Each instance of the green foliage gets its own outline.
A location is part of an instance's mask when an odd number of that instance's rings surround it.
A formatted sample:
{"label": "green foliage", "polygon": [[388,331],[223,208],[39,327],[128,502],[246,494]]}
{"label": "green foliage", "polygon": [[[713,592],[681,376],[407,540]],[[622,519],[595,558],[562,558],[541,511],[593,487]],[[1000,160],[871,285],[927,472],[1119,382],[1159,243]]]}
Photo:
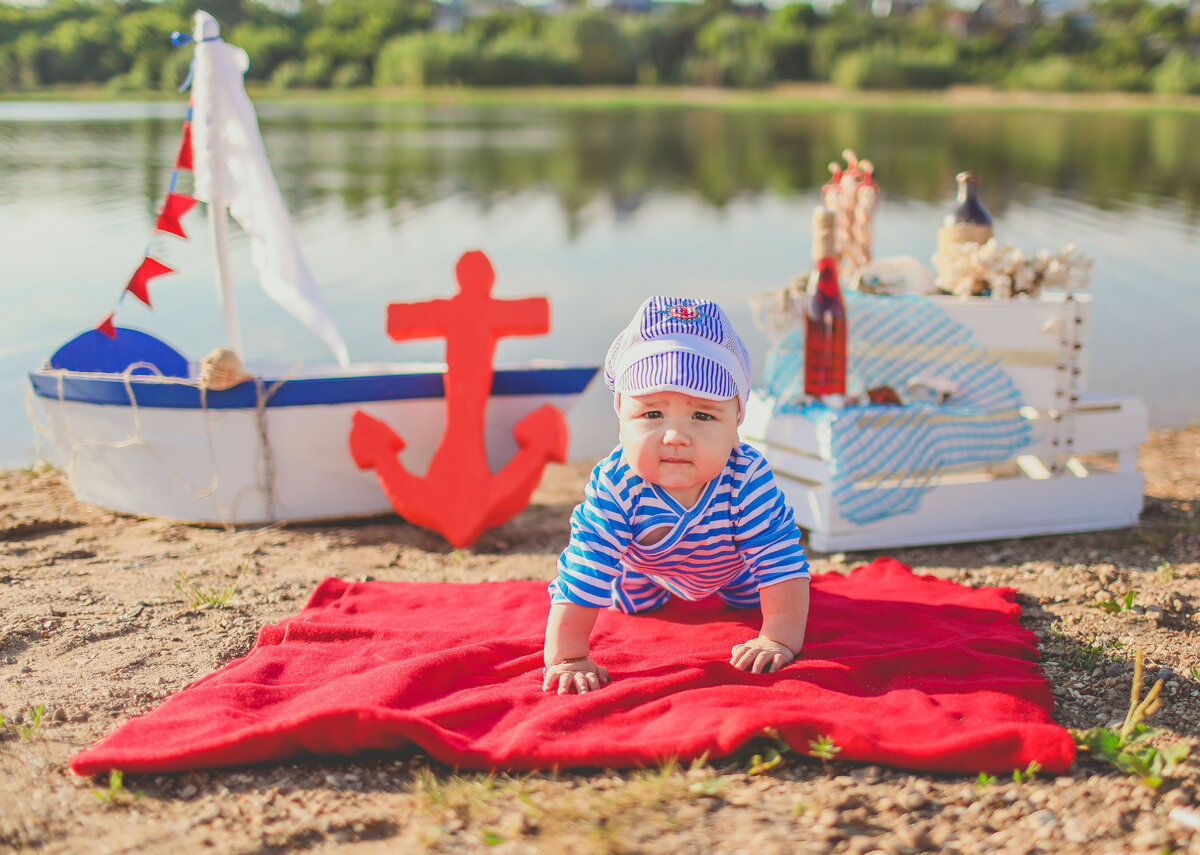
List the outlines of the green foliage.
{"label": "green foliage", "polygon": [[1104,650],[1103,646],[1093,641],[1082,645],[1074,645],[1070,646],[1062,660],[1063,665],[1073,670],[1091,671],[1104,660]]}
{"label": "green foliage", "polygon": [[832,71],[832,82],[843,89],[942,89],[955,82],[955,56],[952,50],[944,50],[937,53],[918,52],[899,49],[886,45],[876,45],[843,55],[836,62]]}
{"label": "green foliage", "polygon": [[1026,782],[1034,780],[1042,767],[1036,760],[1032,760],[1027,766],[1025,770],[1014,769],[1012,775],[1014,783],[1020,784],[1024,781]]}
{"label": "green foliage", "polygon": [[389,42],[381,54],[374,80],[377,85],[417,87],[455,85],[490,86],[549,85],[573,82],[575,72],[562,47],[538,39],[518,29],[504,32],[485,44],[467,32],[406,36]]}
{"label": "green foliage", "polygon": [[1134,604],[1137,593],[1136,589],[1130,589],[1118,600],[1097,599],[1092,605],[1110,614],[1122,613],[1130,611]]}
{"label": "green foliage", "polygon": [[289,60],[276,67],[270,78],[270,87],[278,89],[292,89],[302,87],[305,83],[304,79],[303,66],[299,61]]}
{"label": "green foliage", "polygon": [[1103,727],[1072,731],[1077,746],[1097,757],[1106,760],[1123,772],[1137,776],[1146,786],[1156,790],[1161,785],[1165,775],[1171,774],[1188,756],[1190,747],[1180,742],[1160,748],[1145,742],[1161,732],[1142,723],[1159,708],[1163,680],[1157,680],[1143,699],[1141,695],[1144,666],[1143,653],[1139,650],[1136,654],[1129,710],[1121,728],[1117,730]]}
{"label": "green foliage", "polygon": [[109,772],[109,779],[107,788],[102,790],[93,788],[92,793],[108,808],[114,808],[130,804],[144,797],[144,791],[139,791],[132,793],[125,787],[123,779],[123,770],[114,769]]}
{"label": "green foliage", "polygon": [[294,62],[301,52],[301,40],[296,29],[277,24],[260,25],[252,23],[248,23],[239,27],[230,35],[230,39],[245,51],[251,61],[245,77],[249,80],[270,81],[281,66],[289,62]]}
{"label": "green foliage", "polygon": [[593,12],[585,12],[559,16],[548,26],[545,38],[548,42],[562,46],[562,58],[570,63],[579,82],[587,85],[606,84],[629,84],[636,80],[637,70],[630,42],[612,17]]}
{"label": "green foliage", "polygon": [[[847,88],[938,89],[959,81],[1047,91],[1142,90],[1178,95],[1200,91],[1195,44],[1200,40],[1200,7],[1146,0],[1098,0],[1086,14],[1048,16],[1034,3],[1016,15],[1002,7],[974,16],[965,24],[949,2],[937,0],[906,13],[877,17],[850,0],[819,10],[809,3],[791,3],[761,14],[727,0],[675,4],[674,9],[648,14],[588,9],[582,4],[553,16],[531,7],[500,8],[451,23],[460,29],[446,32],[434,0],[306,0],[298,4],[243,0],[212,0],[204,7],[220,21],[226,38],[245,49],[252,60],[247,78],[278,87],[388,85],[515,85],[679,83],[758,88],[780,80],[831,80]],[[0,92],[28,91],[47,86],[100,84],[122,91],[163,89],[181,82],[177,57],[192,54],[168,45],[171,30],[189,30],[193,3],[134,0],[47,0],[43,4],[0,5]]]}
{"label": "green foliage", "polygon": [[810,748],[809,755],[827,762],[834,759],[842,749],[834,743],[831,737],[827,735],[819,735],[816,739],[810,741],[809,746]]}
{"label": "green foliage", "polygon": [[1004,81],[1007,88],[1035,91],[1076,92],[1093,90],[1098,87],[1098,79],[1088,68],[1065,56],[1055,55],[1041,59],[1016,65]]}
{"label": "green foliage", "polygon": [[189,606],[196,608],[204,606],[219,607],[227,605],[235,591],[235,587],[232,583],[222,588],[210,587],[206,589],[200,588],[195,582],[188,578],[184,572],[180,571],[175,582],[174,586],[184,597]]}
{"label": "green foliage", "polygon": [[763,753],[752,755],[747,766],[747,774],[752,775],[762,774],[780,765],[783,761],[783,751],[787,750],[785,746],[782,750],[773,746],[768,746]]}
{"label": "green foliage", "polygon": [[567,84],[577,82],[577,74],[565,52],[564,47],[523,33],[506,33],[485,46],[476,69],[476,79],[468,82],[484,86],[518,86]]}
{"label": "green foliage", "polygon": [[[1182,49],[1172,51],[1153,71],[1151,79],[1152,88],[1156,93],[1168,95],[1200,94],[1200,58]],[[1165,561],[1159,568],[1160,579],[1164,577],[1164,571],[1175,575],[1166,575],[1165,579],[1177,578],[1178,574],[1173,565]]]}
{"label": "green foliage", "polygon": [[629,16],[621,19],[621,31],[629,46],[629,54],[638,74],[639,80],[652,83],[680,83],[683,78],[683,68],[695,39],[695,29],[679,16],[664,18],[640,16]]}
{"label": "green foliage", "polygon": [[982,792],[986,788],[990,786],[996,782],[996,777],[981,771],[974,782],[974,788],[977,794]]}
{"label": "green foliage", "polygon": [[44,705],[40,704],[29,710],[28,716],[31,723],[27,726],[21,725],[17,725],[17,732],[20,738],[24,740],[31,740],[40,734],[43,724],[43,720],[45,713]]}
{"label": "green foliage", "polygon": [[[1156,569],[1156,576],[1161,581],[1172,581],[1180,577],[1180,573],[1177,567],[1172,563],[1168,561],[1162,561]],[[1197,70],[1200,71],[1200,66],[1197,66]]]}
{"label": "green foliage", "polygon": [[684,80],[690,83],[713,86],[760,87],[773,81],[774,71],[770,60],[771,52],[766,30],[757,22],[738,14],[722,14],[709,21],[697,35],[694,52],[688,57],[684,67]]}

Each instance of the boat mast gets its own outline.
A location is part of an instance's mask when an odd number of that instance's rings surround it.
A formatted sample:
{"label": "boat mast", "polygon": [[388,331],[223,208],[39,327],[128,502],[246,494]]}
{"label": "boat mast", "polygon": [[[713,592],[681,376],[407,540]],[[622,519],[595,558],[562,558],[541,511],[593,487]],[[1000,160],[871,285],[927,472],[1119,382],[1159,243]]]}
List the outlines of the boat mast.
{"label": "boat mast", "polygon": [[[212,169],[207,213],[214,259],[218,302],[221,307],[226,346],[235,352],[240,358],[244,358],[230,254],[228,219],[224,189],[219,178],[224,174],[222,169]],[[209,40],[219,38],[219,25],[211,16],[198,11],[195,17],[194,37],[197,51],[207,50]],[[221,137],[220,133],[209,134],[209,144],[211,148],[211,163],[216,164],[223,163],[220,147]],[[214,105],[199,105],[201,109],[213,109]]]}
{"label": "boat mast", "polygon": [[221,306],[226,345],[240,357],[244,359],[239,321],[229,252],[228,219],[223,199],[219,198],[214,189],[213,198],[209,203],[208,216],[214,256],[216,264],[216,281],[219,305]]}

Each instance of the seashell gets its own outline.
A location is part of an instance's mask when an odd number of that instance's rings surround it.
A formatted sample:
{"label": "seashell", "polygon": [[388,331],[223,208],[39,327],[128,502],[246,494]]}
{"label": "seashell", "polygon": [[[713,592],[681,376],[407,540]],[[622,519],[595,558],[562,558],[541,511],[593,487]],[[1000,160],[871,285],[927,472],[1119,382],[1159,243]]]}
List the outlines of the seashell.
{"label": "seashell", "polygon": [[253,379],[253,375],[247,373],[240,357],[232,350],[226,347],[217,347],[200,363],[199,385],[207,390],[223,391],[234,387],[248,380]]}

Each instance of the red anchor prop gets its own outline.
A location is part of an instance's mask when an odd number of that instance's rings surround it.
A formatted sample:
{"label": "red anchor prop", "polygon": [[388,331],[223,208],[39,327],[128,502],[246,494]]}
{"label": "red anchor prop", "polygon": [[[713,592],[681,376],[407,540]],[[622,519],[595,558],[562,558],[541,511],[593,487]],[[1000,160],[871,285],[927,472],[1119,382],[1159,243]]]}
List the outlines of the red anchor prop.
{"label": "red anchor prop", "polygon": [[387,333],[395,341],[434,338],[445,338],[447,369],[445,375],[446,427],[426,474],[420,478],[407,471],[397,457],[406,444],[386,423],[356,410],[348,444],[359,469],[374,469],[385,492],[397,513],[416,525],[436,531],[455,547],[471,546],[486,529],[503,524],[526,507],[548,461],[565,462],[568,437],[567,421],[561,410],[547,403],[522,418],[513,429],[519,452],[495,475],[487,462],[485,443],[485,411],[493,380],[493,357],[499,337],[543,335],[549,331],[549,301],[545,298],[505,300],[490,297],[496,273],[483,251],[465,252],[456,265],[457,294],[451,298],[415,303],[393,303],[388,306]]}

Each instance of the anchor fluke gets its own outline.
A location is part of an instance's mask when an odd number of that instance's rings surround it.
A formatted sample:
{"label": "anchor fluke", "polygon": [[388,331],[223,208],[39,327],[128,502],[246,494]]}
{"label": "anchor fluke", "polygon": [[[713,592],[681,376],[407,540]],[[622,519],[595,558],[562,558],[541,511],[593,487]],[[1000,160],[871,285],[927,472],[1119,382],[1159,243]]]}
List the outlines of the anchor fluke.
{"label": "anchor fluke", "polygon": [[350,450],[356,465],[361,470],[374,469],[381,457],[396,457],[405,447],[405,442],[387,424],[359,410],[353,414],[350,441]]}

